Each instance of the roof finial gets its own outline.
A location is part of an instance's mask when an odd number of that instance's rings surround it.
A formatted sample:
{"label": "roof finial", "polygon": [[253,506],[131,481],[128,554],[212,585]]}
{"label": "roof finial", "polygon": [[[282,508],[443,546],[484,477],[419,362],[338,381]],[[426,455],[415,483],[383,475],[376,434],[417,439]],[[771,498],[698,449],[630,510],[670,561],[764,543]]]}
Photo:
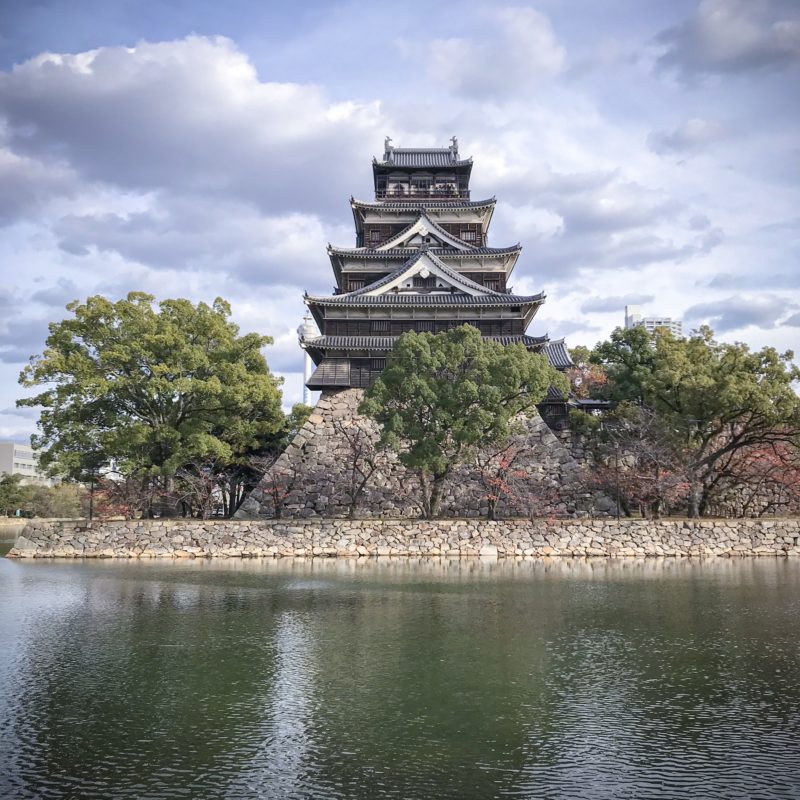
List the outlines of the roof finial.
{"label": "roof finial", "polygon": [[450,149],[457,158],[458,155],[458,141],[456,135],[451,138],[451,144]]}
{"label": "roof finial", "polygon": [[390,143],[394,140],[390,137],[386,136],[384,145],[385,149],[384,160],[390,160],[392,156],[393,147]]}

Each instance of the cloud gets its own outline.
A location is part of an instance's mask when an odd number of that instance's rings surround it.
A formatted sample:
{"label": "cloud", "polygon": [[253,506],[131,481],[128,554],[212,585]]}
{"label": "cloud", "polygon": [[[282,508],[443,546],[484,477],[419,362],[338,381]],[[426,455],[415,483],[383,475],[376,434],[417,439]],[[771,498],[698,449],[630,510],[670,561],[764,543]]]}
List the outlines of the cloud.
{"label": "cloud", "polygon": [[323,225],[319,218],[312,214],[292,212],[279,216],[265,216],[248,205],[218,198],[214,200],[168,196],[157,200],[152,209],[128,214],[112,213],[64,216],[53,225],[60,249],[77,256],[86,256],[95,253],[116,253],[124,259],[158,270],[173,269],[226,274],[253,285],[275,284],[311,288],[329,284],[329,267],[325,253],[326,242],[342,233],[341,229]]}
{"label": "cloud", "polygon": [[493,8],[486,14],[486,27],[479,38],[436,38],[421,46],[415,43],[403,42],[401,48],[412,61],[422,60],[431,79],[458,95],[492,101],[502,98],[529,93],[539,82],[560,72],[565,62],[565,50],[558,40],[547,17],[534,9],[515,7]]}
{"label": "cloud", "polygon": [[582,313],[599,312],[623,312],[625,305],[639,305],[649,303],[655,299],[654,295],[644,294],[629,294],[622,296],[591,297],[581,305],[580,309]]}
{"label": "cloud", "polygon": [[54,284],[37,291],[32,294],[30,300],[47,306],[54,306],[63,307],[68,303],[76,299],[81,298],[84,293],[72,280],[64,277],[59,277]]}
{"label": "cloud", "polygon": [[797,12],[797,3],[766,0],[702,0],[693,15],[683,22],[662,32],[656,42],[666,48],[656,63],[662,70],[674,70],[682,77],[689,80],[698,75],[718,73],[738,73],[787,69],[800,63],[800,17]]}
{"label": "cloud", "polygon": [[732,296],[725,299],[693,305],[685,311],[684,317],[687,321],[699,324],[709,324],[716,333],[724,333],[749,327],[754,327],[766,330],[775,328],[780,318],[789,311],[798,308],[797,304],[777,295],[753,295],[749,296]]}
{"label": "cloud", "polygon": [[25,407],[19,408],[15,406],[10,406],[0,410],[0,416],[15,416],[27,419],[34,420],[38,419],[39,415],[39,411],[37,408]]}
{"label": "cloud", "polygon": [[743,274],[723,273],[715,275],[703,284],[714,289],[752,289],[767,288],[772,290],[783,289],[793,289],[800,288],[800,272],[792,273],[772,273],[764,275],[757,272],[750,272]]}
{"label": "cloud", "polygon": [[723,128],[717,123],[699,118],[691,118],[671,130],[654,130],[647,136],[647,146],[653,152],[659,155],[684,155],[695,154],[723,137]]}
{"label": "cloud", "polygon": [[139,44],[134,47],[105,47],[77,54],[44,53],[0,75],[0,106],[5,122],[7,142],[19,159],[31,159],[48,165],[66,163],[82,180],[102,182],[138,192],[167,190],[199,196],[222,195],[252,204],[263,211],[338,209],[342,202],[341,187],[352,181],[352,174],[369,169],[363,155],[378,141],[385,121],[377,103],[334,102],[318,86],[261,81],[250,60],[228,39],[193,36],[179,41]]}
{"label": "cloud", "polygon": [[70,168],[62,163],[52,161],[47,164],[35,158],[20,155],[0,145],[0,225],[8,225],[24,217],[37,213],[56,196],[72,196],[77,189],[78,183],[76,176]]}
{"label": "cloud", "polygon": [[783,320],[780,324],[784,326],[796,327],[800,327],[800,311]]}
{"label": "cloud", "polygon": [[28,361],[31,356],[42,351],[48,331],[48,320],[42,319],[28,319],[23,316],[6,319],[0,333],[0,362],[15,364],[21,364]]}

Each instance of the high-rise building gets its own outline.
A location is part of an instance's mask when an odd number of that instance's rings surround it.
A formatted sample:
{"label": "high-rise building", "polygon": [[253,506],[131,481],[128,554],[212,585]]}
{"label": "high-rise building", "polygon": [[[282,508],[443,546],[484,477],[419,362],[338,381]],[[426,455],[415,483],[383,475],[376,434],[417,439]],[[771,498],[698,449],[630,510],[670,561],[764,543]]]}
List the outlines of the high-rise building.
{"label": "high-rise building", "polygon": [[[461,159],[455,136],[449,147],[418,149],[393,147],[387,137],[382,160],[373,159],[374,201],[351,200],[356,236],[356,247],[329,246],[328,251],[337,288],[332,296],[306,295],[305,300],[320,333],[306,336],[307,325],[300,330],[300,341],[316,366],[306,385],[317,391],[369,386],[385,366],[386,355],[400,335],[408,331],[437,333],[468,323],[479,329],[484,338],[507,344],[520,342],[533,352],[544,352],[554,366],[562,370],[572,364],[563,340],[550,341],[547,336],[530,336],[525,332],[545,299],[544,293],[523,296],[514,294],[508,283],[521,251],[521,246],[491,247],[487,237],[496,202],[495,198],[471,200],[469,185],[473,159]],[[552,395],[540,409],[547,422],[563,426],[566,415],[566,399]]]}
{"label": "high-rise building", "polygon": [[628,329],[638,326],[644,327],[650,334],[654,334],[658,329],[667,329],[674,337],[683,337],[682,320],[666,317],[643,317],[641,311],[641,307],[637,305],[627,305],[625,308],[625,328]]}

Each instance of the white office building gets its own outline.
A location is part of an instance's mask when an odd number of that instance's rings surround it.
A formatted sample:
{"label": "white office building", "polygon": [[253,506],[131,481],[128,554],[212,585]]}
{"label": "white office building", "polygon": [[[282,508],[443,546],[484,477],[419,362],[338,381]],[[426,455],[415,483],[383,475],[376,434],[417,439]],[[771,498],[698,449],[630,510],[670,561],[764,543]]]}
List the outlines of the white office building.
{"label": "white office building", "polygon": [[22,483],[26,485],[53,485],[54,481],[39,470],[37,459],[31,446],[17,443],[12,441],[0,442],[0,473],[20,474],[23,478]]}
{"label": "white office building", "polygon": [[667,329],[674,337],[683,337],[682,320],[666,317],[643,317],[641,311],[641,307],[637,305],[629,305],[625,307],[625,328],[628,329],[639,326],[644,327],[650,334],[654,334],[658,329]]}

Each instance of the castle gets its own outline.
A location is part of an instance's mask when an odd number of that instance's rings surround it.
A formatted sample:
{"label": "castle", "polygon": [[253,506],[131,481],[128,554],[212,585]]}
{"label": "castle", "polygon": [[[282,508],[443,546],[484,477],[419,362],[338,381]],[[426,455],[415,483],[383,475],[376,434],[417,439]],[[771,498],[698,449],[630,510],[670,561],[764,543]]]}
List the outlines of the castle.
{"label": "castle", "polygon": [[[353,436],[356,432],[361,447],[378,436],[373,424],[356,412],[363,392],[381,372],[395,341],[406,331],[437,333],[469,323],[485,338],[505,344],[521,343],[532,352],[544,353],[555,368],[563,370],[573,365],[563,341],[526,333],[546,295],[516,295],[508,284],[521,252],[521,244],[495,248],[489,245],[489,229],[497,199],[472,200],[470,196],[471,158],[461,159],[455,136],[447,148],[398,148],[387,137],[382,160],[373,159],[374,201],[351,200],[356,236],[355,247],[327,246],[336,286],[333,295],[305,295],[305,302],[320,332],[308,325],[300,327],[300,343],[315,364],[306,385],[323,393],[313,415],[294,441],[239,510],[238,516],[338,516],[348,508],[352,514]],[[568,513],[578,510],[574,501],[557,495],[568,482],[565,473],[577,468],[573,458],[554,433],[566,430],[568,423],[568,400],[552,388],[517,444],[522,468],[539,489],[538,499]],[[408,477],[391,453],[375,454],[360,513],[369,516],[410,516],[416,512],[404,489]],[[487,509],[466,470],[442,505],[450,516],[481,516]]]}

